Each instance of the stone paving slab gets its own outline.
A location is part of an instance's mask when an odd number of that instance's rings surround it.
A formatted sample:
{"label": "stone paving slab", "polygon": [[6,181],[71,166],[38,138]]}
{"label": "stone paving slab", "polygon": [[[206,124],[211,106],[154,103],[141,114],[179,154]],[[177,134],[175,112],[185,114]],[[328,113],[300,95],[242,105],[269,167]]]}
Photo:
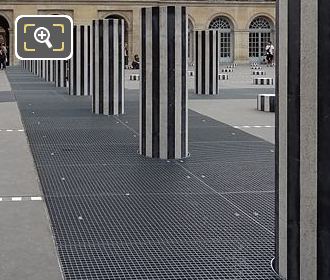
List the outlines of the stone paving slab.
{"label": "stone paving slab", "polygon": [[45,207],[44,201],[26,201],[8,202],[2,201],[0,205],[0,276],[1,280],[12,280],[16,279],[33,280],[61,280],[62,278],[58,263],[53,241],[50,237],[52,235]]}
{"label": "stone paving slab", "polygon": [[[7,280],[19,279],[30,280],[61,280],[62,276],[49,224],[49,220],[45,204],[43,200],[39,184],[37,173],[35,169],[33,160],[21,120],[19,111],[12,92],[4,71],[0,71],[0,280]],[[7,98],[7,102],[1,102],[1,97],[6,96],[11,98]]]}

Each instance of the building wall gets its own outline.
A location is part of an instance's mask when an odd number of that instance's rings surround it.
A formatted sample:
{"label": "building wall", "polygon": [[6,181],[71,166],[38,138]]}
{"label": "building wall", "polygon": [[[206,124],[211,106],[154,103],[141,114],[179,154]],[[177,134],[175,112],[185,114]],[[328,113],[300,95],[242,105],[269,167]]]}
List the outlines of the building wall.
{"label": "building wall", "polygon": [[[38,2],[34,0],[29,1],[20,1],[2,0],[0,7],[0,15],[7,20],[9,24],[11,63],[17,63],[17,59],[14,56],[14,21],[19,15],[50,14],[65,14],[71,16],[76,24],[89,24],[93,19],[104,18],[111,15],[117,15],[121,16],[126,20],[128,28],[128,45],[130,61],[134,55],[139,53],[140,15],[140,7],[152,6],[154,2],[148,0],[137,2],[128,2],[124,0],[118,1],[111,5],[94,0],[86,1],[74,1],[74,4],[60,0],[56,1],[48,1],[46,0]],[[268,18],[274,27],[275,25],[275,1],[218,1],[218,3],[206,1],[182,1],[179,3],[188,7],[188,15],[195,29],[207,29],[212,19],[218,16],[226,16],[230,21],[233,28],[232,36],[233,52],[233,60],[240,62],[245,62],[249,61],[249,24],[256,16],[264,16]],[[163,3],[166,5],[178,3],[178,1],[171,3]]]}

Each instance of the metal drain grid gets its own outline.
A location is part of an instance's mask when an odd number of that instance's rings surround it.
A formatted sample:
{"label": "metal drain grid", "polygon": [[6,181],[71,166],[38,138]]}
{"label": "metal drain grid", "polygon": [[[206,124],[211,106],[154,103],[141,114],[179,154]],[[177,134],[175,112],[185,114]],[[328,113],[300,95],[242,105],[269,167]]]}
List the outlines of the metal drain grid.
{"label": "metal drain grid", "polygon": [[41,183],[44,187],[44,193],[48,196],[74,196],[121,195],[144,194],[180,194],[203,193],[215,193],[213,191],[202,184],[195,178],[190,177],[179,165],[172,163],[163,164],[158,162],[151,165],[145,164],[112,165],[102,166],[98,165],[92,166],[72,166],[58,167],[54,170],[54,166],[44,166],[38,167]]}
{"label": "metal drain grid", "polygon": [[55,129],[50,130],[34,129],[36,130],[28,129],[27,133],[30,143],[35,144],[49,144],[53,145],[68,144],[74,145],[75,144],[98,144],[107,143],[111,144],[116,143],[138,143],[138,137],[133,137],[134,134],[126,129],[107,129],[90,128],[86,129]]}
{"label": "metal drain grid", "polygon": [[97,128],[101,129],[106,128],[110,128],[114,130],[118,128],[122,129],[122,124],[115,117],[109,116],[110,117],[104,116],[89,116],[87,117],[73,117],[69,118],[65,117],[57,117],[56,119],[52,117],[25,117],[25,125],[27,129],[49,129],[50,127],[53,129],[88,129],[95,128],[95,122],[98,122]]}
{"label": "metal drain grid", "polygon": [[270,255],[266,253],[265,247],[270,251],[274,249],[261,242],[257,241],[258,245],[254,243],[253,248],[258,247],[257,255],[253,249],[247,252],[243,249],[240,250],[236,245],[230,242],[222,242],[214,243],[210,242],[192,243],[187,242],[181,243],[133,244],[108,244],[96,245],[62,246],[57,247],[62,258],[62,265],[64,269],[65,278],[71,280],[75,279],[84,280],[97,279],[101,280],[116,279],[134,280],[138,279],[169,280],[200,280],[204,279],[213,280],[217,280],[221,279],[226,280],[272,280],[276,279],[268,268],[269,263],[264,260],[269,259]]}
{"label": "metal drain grid", "polygon": [[[272,145],[242,132],[235,138],[236,130],[207,118],[193,111],[189,111],[193,128],[190,147],[191,158],[180,161],[167,162],[143,158],[136,154],[138,142],[130,142],[138,125],[138,91],[129,91],[126,95],[126,115],[113,118],[120,122],[109,120],[109,128],[101,117],[92,115],[90,111],[90,98],[77,98],[68,96],[65,89],[56,89],[41,82],[44,86],[26,83],[23,90],[15,90],[22,85],[13,85],[36,164],[48,209],[63,271],[66,279],[199,279],[275,279],[269,265],[274,253],[272,233],[249,211],[250,200],[231,200],[222,194],[195,170],[192,174],[190,168],[213,162],[218,164],[245,163],[255,161],[273,164]],[[18,81],[21,74],[11,75],[18,68],[11,68],[9,72],[9,79]],[[243,188],[244,178],[239,178],[236,183]],[[198,131],[211,135],[203,138],[198,135]],[[94,119],[94,127],[90,120],[83,122],[89,118]],[[162,165],[171,166],[165,170]]]}
{"label": "metal drain grid", "polygon": [[266,227],[271,231],[275,232],[275,217],[274,213],[275,205],[275,193],[262,193],[232,193],[224,194],[224,196],[235,203],[239,203],[239,205],[243,208],[245,212],[252,216]]}
{"label": "metal drain grid", "polygon": [[238,241],[244,239],[266,240],[273,236],[257,224],[253,220],[237,209],[232,208],[226,200],[214,194],[186,194],[182,195],[176,194],[163,195],[125,195],[88,197],[84,196],[74,197],[47,197],[46,202],[50,210],[50,216],[53,226],[56,244],[62,245],[108,243],[141,243],[176,242],[188,242],[223,241],[227,240]]}
{"label": "metal drain grid", "polygon": [[211,163],[190,163],[184,164],[184,167],[197,176],[218,192],[246,192],[269,191],[274,191],[274,181],[275,173],[273,164],[264,162],[213,162]]}
{"label": "metal drain grid", "polygon": [[268,162],[272,164],[275,162],[274,155],[274,146],[271,144],[264,141],[259,141],[256,139],[258,141],[240,141],[206,142],[194,142],[189,144],[189,151],[191,155],[189,158],[182,160],[183,162],[188,163],[193,163],[222,162]]}
{"label": "metal drain grid", "polygon": [[56,167],[57,166],[63,166],[74,165],[78,166],[85,165],[120,165],[138,164],[142,165],[151,164],[155,161],[149,160],[143,161],[143,159],[137,152],[138,148],[138,144],[115,144],[84,145],[79,144],[73,145],[31,145],[31,149],[34,155],[37,166],[43,166],[43,165]]}

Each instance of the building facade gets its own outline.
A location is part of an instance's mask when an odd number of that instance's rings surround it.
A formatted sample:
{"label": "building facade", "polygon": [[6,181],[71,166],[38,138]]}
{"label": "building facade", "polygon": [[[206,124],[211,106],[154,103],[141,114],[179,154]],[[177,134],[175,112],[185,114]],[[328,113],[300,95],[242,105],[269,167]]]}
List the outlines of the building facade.
{"label": "building facade", "polygon": [[91,24],[92,20],[106,18],[117,18],[124,19],[128,52],[130,62],[135,54],[139,54],[140,20],[140,13],[141,7],[160,5],[172,5],[177,4],[186,6],[189,18],[188,23],[189,34],[188,39],[189,50],[188,55],[190,64],[194,63],[194,30],[220,29],[220,57],[222,62],[251,62],[263,60],[265,52],[265,45],[267,41],[275,41],[275,0],[247,0],[243,1],[225,0],[212,0],[172,1],[153,1],[149,0],[139,1],[119,0],[115,1],[85,0],[42,0],[1,0],[0,7],[0,41],[8,45],[10,64],[18,63],[14,53],[14,27],[15,19],[21,15],[38,15],[63,14],[71,16],[75,24]]}

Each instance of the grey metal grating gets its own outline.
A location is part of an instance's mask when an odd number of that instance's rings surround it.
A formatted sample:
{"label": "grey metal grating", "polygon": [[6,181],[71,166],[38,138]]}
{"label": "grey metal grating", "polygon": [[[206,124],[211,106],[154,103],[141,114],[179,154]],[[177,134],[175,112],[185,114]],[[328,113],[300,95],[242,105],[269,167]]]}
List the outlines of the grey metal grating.
{"label": "grey metal grating", "polygon": [[41,182],[44,187],[45,194],[51,196],[77,196],[82,195],[91,196],[111,194],[116,195],[149,194],[164,194],[215,193],[203,185],[195,178],[193,178],[179,166],[173,163],[164,163],[154,159],[154,164],[145,164],[129,163],[126,165],[107,165],[103,166],[97,165],[85,166],[87,165],[78,166],[80,165],[57,167],[54,171],[54,166],[38,166]]}
{"label": "grey metal grating", "polygon": [[[138,144],[138,90],[126,91],[126,115],[115,117],[94,116],[91,112],[91,97],[68,97],[66,89],[58,89],[44,82],[29,84],[30,75],[18,68],[10,68],[8,73],[19,107],[37,168],[48,209],[61,264],[66,280],[121,279],[176,279],[276,279],[270,267],[270,262],[274,253],[272,214],[274,210],[271,201],[274,189],[273,175],[274,163],[274,146],[262,140],[189,110],[191,158],[177,161],[164,161],[144,158],[137,154]],[[254,193],[232,193],[237,191]]]}

